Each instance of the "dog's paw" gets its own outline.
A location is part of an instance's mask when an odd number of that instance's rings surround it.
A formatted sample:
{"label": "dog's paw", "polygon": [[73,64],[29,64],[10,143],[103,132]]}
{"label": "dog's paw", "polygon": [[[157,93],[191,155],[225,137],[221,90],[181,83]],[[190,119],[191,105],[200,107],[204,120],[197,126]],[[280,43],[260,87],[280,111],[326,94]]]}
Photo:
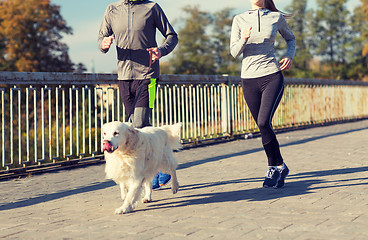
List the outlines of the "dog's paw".
{"label": "dog's paw", "polygon": [[129,207],[125,209],[121,207],[119,209],[118,207],[115,211],[115,214],[119,215],[124,214],[126,214],[132,211],[132,209],[133,208]]}
{"label": "dog's paw", "polygon": [[148,203],[152,201],[152,199],[147,198],[143,198],[142,201],[142,203]]}
{"label": "dog's paw", "polygon": [[173,194],[176,194],[178,191],[178,187],[172,187],[172,189],[171,189]]}
{"label": "dog's paw", "polygon": [[115,214],[119,214],[117,215],[123,214],[123,209],[122,208],[118,208],[115,210]]}

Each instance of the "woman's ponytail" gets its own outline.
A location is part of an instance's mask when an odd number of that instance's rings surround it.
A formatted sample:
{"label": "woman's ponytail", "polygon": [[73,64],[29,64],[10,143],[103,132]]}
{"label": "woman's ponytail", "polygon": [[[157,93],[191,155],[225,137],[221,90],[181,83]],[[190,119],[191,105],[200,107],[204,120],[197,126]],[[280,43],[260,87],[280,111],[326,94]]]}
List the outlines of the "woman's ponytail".
{"label": "woman's ponytail", "polygon": [[280,12],[285,18],[289,18],[293,15],[289,14],[288,14],[277,9],[273,1],[274,0],[264,0],[265,5],[265,9],[266,8],[271,11],[276,12]]}

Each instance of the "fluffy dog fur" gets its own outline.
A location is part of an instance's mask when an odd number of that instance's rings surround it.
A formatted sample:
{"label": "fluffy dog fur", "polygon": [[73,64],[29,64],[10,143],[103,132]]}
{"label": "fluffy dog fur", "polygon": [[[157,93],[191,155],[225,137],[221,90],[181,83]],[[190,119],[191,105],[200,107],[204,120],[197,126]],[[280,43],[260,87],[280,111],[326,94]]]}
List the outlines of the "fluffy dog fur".
{"label": "fluffy dog fur", "polygon": [[155,175],[160,171],[170,174],[173,194],[177,193],[179,186],[176,174],[177,162],[173,154],[173,150],[181,149],[181,145],[179,136],[181,124],[170,125],[159,127],[146,127],[142,129],[136,129],[127,124],[120,122],[112,122],[103,125],[103,147],[106,163],[105,171],[107,179],[112,179],[120,186],[123,205],[114,212],[117,214],[127,213],[133,210],[134,206],[141,198],[142,187],[144,190],[144,196],[141,202],[146,203],[151,201],[152,187],[152,181]]}

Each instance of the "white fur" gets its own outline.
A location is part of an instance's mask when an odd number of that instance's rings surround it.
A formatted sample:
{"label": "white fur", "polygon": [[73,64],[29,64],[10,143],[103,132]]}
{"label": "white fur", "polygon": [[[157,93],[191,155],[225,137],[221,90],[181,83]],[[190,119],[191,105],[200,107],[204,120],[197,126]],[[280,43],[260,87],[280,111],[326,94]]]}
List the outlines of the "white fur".
{"label": "white fur", "polygon": [[145,203],[151,201],[152,187],[152,181],[155,175],[160,171],[171,175],[172,187],[171,187],[173,194],[177,193],[179,186],[176,174],[177,162],[173,154],[173,150],[177,150],[181,148],[179,133],[180,133],[181,124],[169,125],[158,127],[146,127],[142,129],[135,129],[127,124],[120,122],[105,123],[103,127],[104,143],[104,151],[106,146],[105,156],[106,164],[105,170],[107,178],[113,180],[120,185],[121,193],[121,197],[123,200],[123,205],[114,212],[117,214],[127,213],[133,210],[135,204],[141,197],[142,186],[144,189],[144,197],[141,202]]}

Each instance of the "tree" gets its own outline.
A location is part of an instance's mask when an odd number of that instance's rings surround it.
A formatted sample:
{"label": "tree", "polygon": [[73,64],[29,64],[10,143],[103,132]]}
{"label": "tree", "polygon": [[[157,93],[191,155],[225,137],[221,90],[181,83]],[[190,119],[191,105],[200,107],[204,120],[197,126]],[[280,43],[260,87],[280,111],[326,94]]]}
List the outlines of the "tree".
{"label": "tree", "polygon": [[187,6],[182,9],[188,14],[188,17],[184,20],[185,24],[183,28],[178,32],[179,36],[179,44],[174,52],[172,62],[171,60],[171,65],[174,69],[174,74],[192,74],[207,75],[215,73],[215,68],[214,59],[211,50],[212,47],[211,40],[206,33],[207,28],[211,23],[211,18],[209,13],[200,10],[198,6]]}
{"label": "tree", "polygon": [[66,44],[60,42],[63,33],[68,34],[72,34],[72,29],[66,25],[65,21],[60,14],[59,6],[51,4],[49,0],[6,0],[0,2],[0,66],[3,70],[14,71],[37,71],[60,72],[69,72],[74,70],[73,65],[68,54],[68,48]]}
{"label": "tree", "polygon": [[368,29],[368,16],[364,12],[364,8],[361,7],[363,6],[359,6],[354,9],[354,13],[352,15],[350,23],[352,35],[351,48],[348,55],[349,60],[348,69],[348,77],[355,80],[361,80],[368,75],[368,52],[365,52],[365,48],[367,47]]}
{"label": "tree", "polygon": [[[368,28],[364,28],[362,34],[364,38],[365,45],[363,49],[362,54],[367,57],[368,57]],[[363,21],[364,19],[367,24],[368,20],[368,0],[361,0],[362,5],[361,8],[363,16]]]}
{"label": "tree", "polygon": [[230,54],[230,40],[229,33],[231,32],[231,28],[233,16],[234,9],[226,8],[213,14],[213,28],[212,32],[213,32],[212,36],[213,40],[213,53],[215,60],[216,73],[219,74],[240,75],[240,67],[239,60],[233,58]]}
{"label": "tree", "polygon": [[342,79],[346,78],[346,71],[345,67],[347,62],[345,58],[349,42],[351,41],[350,34],[350,30],[347,23],[348,23],[350,14],[345,6],[347,0],[317,0],[318,9],[315,13],[315,20],[313,36],[315,36],[318,44],[316,47],[316,53],[320,56],[322,60],[330,64],[330,72],[329,77],[333,78]]}
{"label": "tree", "polygon": [[[5,58],[4,60],[5,52],[5,43],[4,38],[1,33],[0,31],[0,71],[4,71],[7,67],[5,64]],[[1,22],[0,24],[1,27]],[[0,20],[1,21],[1,18]]]}
{"label": "tree", "polygon": [[82,73],[86,71],[87,71],[87,69],[84,64],[80,63],[76,65],[75,68],[74,72],[78,73]]}
{"label": "tree", "polygon": [[303,78],[309,78],[313,77],[313,73],[309,70],[309,65],[312,59],[310,44],[311,40],[312,41],[310,33],[309,35],[308,23],[308,19],[310,19],[311,15],[310,11],[307,10],[307,0],[293,0],[290,6],[285,11],[292,13],[292,18],[288,19],[288,23],[290,28],[293,32],[296,38],[296,54],[293,60],[293,68],[289,71],[285,73],[294,77]]}

